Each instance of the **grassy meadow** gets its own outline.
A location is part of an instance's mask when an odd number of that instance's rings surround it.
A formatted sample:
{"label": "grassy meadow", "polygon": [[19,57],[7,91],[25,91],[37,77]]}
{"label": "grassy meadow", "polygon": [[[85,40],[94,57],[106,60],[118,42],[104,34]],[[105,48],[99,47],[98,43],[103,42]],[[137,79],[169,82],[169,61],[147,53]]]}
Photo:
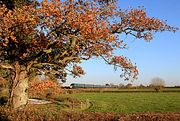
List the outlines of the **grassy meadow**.
{"label": "grassy meadow", "polygon": [[173,89],[174,91],[170,90],[167,92],[152,92],[151,90],[147,91],[143,91],[142,89],[138,90],[131,89],[127,90],[119,90],[120,92],[113,90],[104,90],[102,91],[94,90],[87,92],[81,89],[77,89],[70,93],[66,93],[55,95],[50,95],[50,97],[38,98],[39,99],[43,99],[48,100],[53,102],[50,104],[28,104],[24,110],[19,111],[15,111],[2,106],[0,109],[0,120],[8,120],[12,121],[17,120],[30,120],[35,121],[33,120],[44,121],[80,121],[117,121],[121,120],[130,121],[148,121],[156,119],[156,120],[169,121],[175,121],[180,120],[180,92]]}
{"label": "grassy meadow", "polygon": [[67,97],[77,99],[82,101],[86,101],[90,102],[90,104],[89,108],[88,108],[83,111],[92,112],[105,112],[124,113],[143,112],[180,112],[180,93],[178,92],[170,92],[156,93],[148,92],[144,93],[140,92],[136,93],[96,93],[91,92],[93,93],[82,93],[66,94],[60,95],[60,99],[61,98]]}

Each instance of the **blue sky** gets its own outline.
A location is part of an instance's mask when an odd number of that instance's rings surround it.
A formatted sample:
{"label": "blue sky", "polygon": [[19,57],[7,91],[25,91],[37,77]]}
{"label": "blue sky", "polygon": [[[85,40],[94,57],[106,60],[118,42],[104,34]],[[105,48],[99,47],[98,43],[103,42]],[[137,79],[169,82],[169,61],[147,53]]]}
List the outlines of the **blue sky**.
{"label": "blue sky", "polygon": [[[136,39],[129,37],[125,40],[128,41],[130,49],[121,51],[116,54],[123,54],[131,59],[135,63],[137,64],[139,71],[139,79],[131,82],[133,85],[137,85],[141,84],[148,85],[153,77],[158,77],[163,78],[168,86],[180,85],[180,29],[178,32],[174,33],[169,32],[157,33],[154,34],[154,39],[148,43],[143,40]],[[146,9],[147,13],[150,17],[154,17],[163,20],[167,20],[167,24],[180,28],[180,0],[119,0],[118,5],[122,8],[128,8],[128,6],[134,7],[136,8],[143,5]],[[90,61],[86,61],[81,64],[85,71],[86,75],[80,78],[72,79],[74,78],[69,77],[65,85],[68,85],[72,83],[81,83],[102,84],[110,83],[119,84],[121,83],[126,84],[130,82],[125,81],[119,77],[121,71],[114,71],[113,66],[107,65],[103,60],[99,59],[91,59]]]}
{"label": "blue sky", "polygon": [[[129,37],[125,40],[129,42],[129,49],[122,52],[125,56],[130,58],[133,62],[137,64],[139,71],[139,79],[129,83],[134,84],[132,85],[137,85],[142,84],[147,85],[150,83],[151,79],[155,77],[159,77],[165,80],[167,86],[180,85],[180,31],[174,33],[169,32],[157,33],[154,34],[154,39],[148,43],[143,40],[136,39]],[[147,13],[150,17],[160,18],[158,19],[167,20],[167,24],[180,28],[180,0],[170,0],[172,1],[166,0],[119,0],[118,5],[122,8],[127,8],[128,6],[135,7],[142,6],[143,4],[146,9]],[[73,83],[82,83],[101,84],[110,83],[119,84],[121,83],[126,84],[130,82],[125,81],[119,77],[120,71],[114,71],[113,67],[104,63],[104,61],[100,59],[92,59],[92,60],[81,63],[86,72],[86,75],[80,78],[72,79],[74,78],[68,78],[66,85]],[[121,50],[120,52],[116,54],[121,54]]]}

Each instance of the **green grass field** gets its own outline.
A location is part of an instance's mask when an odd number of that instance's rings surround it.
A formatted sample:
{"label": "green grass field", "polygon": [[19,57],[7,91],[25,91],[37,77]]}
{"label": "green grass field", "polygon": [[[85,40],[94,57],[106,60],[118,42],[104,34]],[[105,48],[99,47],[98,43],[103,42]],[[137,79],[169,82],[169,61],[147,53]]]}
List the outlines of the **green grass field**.
{"label": "green grass field", "polygon": [[180,94],[179,92],[157,93],[149,93],[151,92],[143,93],[139,92],[137,93],[78,93],[62,95],[59,97],[69,97],[79,99],[83,101],[88,100],[91,104],[91,106],[87,109],[84,111],[93,112],[108,112],[123,113],[142,112],[180,112]]}

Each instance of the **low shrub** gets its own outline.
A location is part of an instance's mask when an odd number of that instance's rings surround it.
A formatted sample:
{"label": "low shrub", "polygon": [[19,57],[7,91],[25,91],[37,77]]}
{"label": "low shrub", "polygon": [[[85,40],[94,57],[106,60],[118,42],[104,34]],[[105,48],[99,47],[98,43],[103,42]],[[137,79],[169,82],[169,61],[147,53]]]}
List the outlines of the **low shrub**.
{"label": "low shrub", "polygon": [[30,85],[29,90],[29,94],[31,98],[41,98],[52,99],[61,93],[63,93],[63,89],[61,89],[60,85],[56,82],[52,80],[46,79],[44,80],[43,80],[39,82],[31,82]]}

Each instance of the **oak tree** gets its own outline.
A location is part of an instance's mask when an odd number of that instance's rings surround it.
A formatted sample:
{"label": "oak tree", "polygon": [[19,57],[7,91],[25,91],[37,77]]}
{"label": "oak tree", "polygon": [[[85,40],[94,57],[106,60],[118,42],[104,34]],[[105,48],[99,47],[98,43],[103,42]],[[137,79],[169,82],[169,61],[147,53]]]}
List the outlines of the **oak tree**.
{"label": "oak tree", "polygon": [[[28,97],[27,93],[29,76],[44,73],[48,76],[60,79],[64,82],[68,74],[74,77],[78,77],[85,74],[82,68],[78,64],[85,60],[88,60],[95,57],[103,59],[107,64],[114,65],[115,68],[119,67],[123,69],[121,76],[127,80],[132,79],[137,79],[138,71],[136,65],[133,65],[130,59],[122,55],[114,55],[114,49],[126,49],[126,43],[118,37],[122,34],[131,35],[138,39],[142,38],[147,41],[149,41],[153,38],[152,33],[157,32],[170,31],[175,32],[177,29],[156,18],[148,17],[144,8],[130,9],[125,10],[121,9],[117,6],[116,1],[106,0],[68,0],[64,1],[56,0],[44,0],[38,4],[32,1],[30,3],[26,2],[14,3],[10,3],[0,4],[0,66],[7,71],[8,74],[2,75],[6,78],[8,78],[11,83],[10,87],[11,93],[9,103],[12,107],[17,108],[24,106],[27,102]],[[26,1],[24,0],[15,0],[18,1]]]}

